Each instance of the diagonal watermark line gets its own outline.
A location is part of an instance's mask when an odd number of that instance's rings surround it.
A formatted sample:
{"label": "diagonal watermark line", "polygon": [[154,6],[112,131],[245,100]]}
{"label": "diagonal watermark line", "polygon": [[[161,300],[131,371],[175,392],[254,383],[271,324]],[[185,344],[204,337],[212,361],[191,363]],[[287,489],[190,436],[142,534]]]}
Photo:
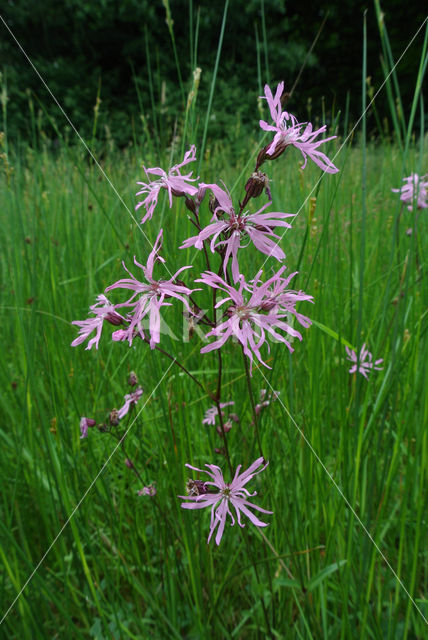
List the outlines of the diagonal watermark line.
{"label": "diagonal watermark line", "polygon": [[[354,510],[352,506],[314,449],[279,397],[282,406],[322,467],[349,508],[403,589],[424,620],[428,625],[428,621],[385,556],[364,524]],[[2,21],[19,48],[57,105],[87,151],[90,155],[99,169],[146,239],[153,248],[147,236],[136,220],[133,214],[87,145],[34,65],[1,15],[0,16]],[[87,490],[78,503],[69,517],[20,591],[0,622],[2,623],[20,596],[71,519],[102,472],[110,461],[120,444],[119,442]],[[363,113],[334,156],[333,161],[337,157],[372,104],[428,19],[427,17],[409,43],[372,99]],[[126,431],[123,437],[125,437],[146,405],[151,396],[158,387],[174,363],[174,360],[168,368],[142,408]],[[296,218],[324,176],[322,174],[296,213]],[[286,229],[276,244],[280,242],[288,231]],[[269,387],[273,389],[263,372],[261,372]],[[263,263],[262,268],[266,262],[269,254]]]}
{"label": "diagonal watermark line", "polygon": [[[386,77],[368,104],[366,108],[362,113],[357,121],[331,160],[334,161],[342,150],[373,103],[404,56],[428,20],[428,16],[422,23],[407,45],[403,52]],[[295,220],[313,193],[325,176],[325,172],[323,172],[316,182],[296,213],[294,218]],[[264,260],[260,269],[262,269],[270,256],[271,258],[272,253],[282,240],[289,230],[287,227]]]}
{"label": "diagonal watermark line", "polygon": [[[321,459],[280,398],[278,398],[283,408],[318,462],[321,466],[350,510],[388,567],[411,602],[423,619],[428,626],[428,620],[386,557],[374,539],[370,532],[355,511],[340,487]],[[428,16],[413,36],[398,59],[361,115],[358,120],[333,157],[333,161],[336,159],[353,133],[396,68],[428,20]],[[325,173],[322,173],[294,216],[297,217],[325,175]],[[277,242],[269,254],[264,260],[261,269],[262,269],[274,250],[279,244],[286,234],[288,230],[287,228],[280,236]],[[272,391],[275,390],[259,367],[261,374]]]}
{"label": "diagonal watermark line", "polygon": [[[324,471],[351,512],[367,536],[390,570],[409,599],[428,626],[428,620],[394,569],[391,564],[374,539],[372,535],[356,512],[331,473],[329,471],[307,437],[292,416],[283,402],[278,394],[276,397],[299,433]],[[258,369],[262,375],[266,383],[270,388],[273,393],[275,393],[273,388],[260,366]]]}
{"label": "diagonal watermark line", "polygon": [[139,411],[109,456],[104,463],[99,471],[73,509],[71,513],[35,567],[6,611],[0,621],[0,625],[2,624],[22,594],[27,586],[34,576],[57,541],[89,493],[101,474],[106,468],[119,447],[142,412],[155,392],[161,384],[163,380],[175,362],[175,358],[163,374],[160,380],[152,391]]}
{"label": "diagonal watermark line", "polygon": [[[53,100],[77,136],[79,140],[87,151],[121,203],[125,208],[132,219],[146,240],[153,250],[153,245],[130,209],[125,202],[108,175],[100,164],[87,144],[67,114],[30,58],[10,28],[1,14],[0,13],[0,18],[18,47]],[[164,263],[165,267],[171,278],[172,274]]]}

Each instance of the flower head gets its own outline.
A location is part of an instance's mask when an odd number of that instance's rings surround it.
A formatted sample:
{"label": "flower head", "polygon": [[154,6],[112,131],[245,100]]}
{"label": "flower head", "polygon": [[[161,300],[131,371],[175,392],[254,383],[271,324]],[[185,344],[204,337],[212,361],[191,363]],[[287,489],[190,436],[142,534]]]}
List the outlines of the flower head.
{"label": "flower head", "polygon": [[139,489],[137,493],[139,496],[143,495],[151,497],[155,496],[157,492],[156,488],[154,484],[150,484],[146,486],[144,486],[140,491]]}
{"label": "flower head", "polygon": [[80,421],[80,430],[81,434],[80,438],[82,439],[87,437],[88,433],[88,428],[94,427],[96,425],[96,421],[92,419],[86,417],[82,417]]}
{"label": "flower head", "polygon": [[210,187],[218,202],[218,206],[214,209],[214,222],[202,229],[198,235],[189,238],[184,241],[180,248],[187,248],[194,245],[197,249],[202,249],[204,241],[211,237],[210,248],[213,253],[217,250],[224,247],[224,255],[223,266],[225,275],[230,256],[232,260],[232,275],[234,282],[238,281],[240,272],[237,255],[239,249],[247,246],[251,241],[256,248],[263,253],[281,260],[285,259],[285,254],[278,244],[280,237],[273,232],[273,228],[280,227],[292,228],[290,224],[283,219],[294,215],[289,213],[271,212],[263,213],[270,203],[265,204],[260,210],[252,214],[245,212],[237,214],[234,209],[232,201],[228,193],[216,185],[204,185]]}
{"label": "flower head", "polygon": [[360,353],[359,358],[355,351],[345,346],[348,358],[353,364],[349,371],[351,374],[357,371],[361,373],[368,380],[368,375],[372,369],[378,370],[382,370],[384,368],[379,366],[383,361],[383,359],[376,360],[373,364],[372,359],[372,354],[366,349],[366,345],[363,343]]}
{"label": "flower head", "polygon": [[181,504],[182,508],[189,509],[201,509],[207,507],[211,507],[211,518],[210,531],[207,542],[209,543],[214,532],[217,528],[215,539],[216,544],[219,545],[224,531],[227,515],[231,517],[231,526],[235,525],[235,519],[230,507],[233,507],[236,516],[236,520],[241,527],[245,526],[241,520],[241,514],[246,515],[255,526],[262,527],[269,525],[261,521],[251,512],[249,508],[268,514],[272,513],[248,501],[246,498],[256,496],[257,492],[249,493],[245,486],[253,477],[264,470],[268,464],[261,456],[244,472],[240,473],[242,465],[238,465],[232,482],[226,484],[221,470],[217,465],[205,464],[209,471],[199,469],[188,464],[184,465],[189,468],[202,473],[205,473],[212,479],[204,482],[194,480],[191,484],[191,495],[179,497],[187,501]]}
{"label": "flower head", "polygon": [[147,282],[141,282],[123,265],[131,278],[122,279],[107,287],[106,291],[120,288],[130,290],[134,292],[126,302],[116,305],[116,307],[130,307],[133,311],[127,316],[128,328],[116,331],[113,335],[113,339],[117,341],[128,339],[130,346],[136,334],[145,339],[142,322],[145,317],[149,315],[150,346],[152,350],[160,340],[160,307],[172,305],[166,299],[175,298],[181,300],[188,311],[189,309],[188,301],[185,296],[191,294],[192,290],[183,285],[174,282],[180,272],[192,266],[181,267],[169,280],[154,280],[153,275],[155,261],[165,262],[158,254],[161,248],[163,231],[161,228],[152,251],[149,256],[146,266],[141,265],[134,257],[135,264],[142,269]]}
{"label": "flower head", "polygon": [[265,95],[262,97],[267,100],[271,115],[274,125],[271,125],[260,119],[260,126],[263,130],[275,132],[275,136],[266,151],[268,156],[273,156],[275,151],[280,152],[284,151],[287,146],[292,145],[301,151],[304,158],[303,168],[305,168],[308,157],[312,159],[322,170],[328,173],[335,173],[339,171],[324,152],[318,150],[319,146],[335,138],[335,136],[316,141],[317,137],[326,131],[325,125],[314,131],[311,123],[298,123],[296,117],[286,111],[282,111],[281,104],[281,97],[284,87],[284,82],[278,84],[275,95],[273,95],[268,85],[265,85]]}
{"label": "flower head", "polygon": [[[137,196],[144,195],[146,196],[143,201],[139,202],[136,207],[136,211],[142,206],[146,208],[146,212],[140,223],[144,223],[147,219],[151,219],[156,206],[160,190],[164,187],[168,192],[170,209],[172,206],[172,196],[193,195],[198,194],[198,188],[188,183],[198,180],[195,178],[191,178],[192,172],[185,175],[181,175],[180,168],[196,160],[196,148],[193,144],[185,154],[182,162],[172,167],[167,173],[159,167],[144,169],[148,179],[148,183],[140,182],[136,183],[142,186],[141,190],[136,194]],[[156,180],[151,182],[148,174],[160,177]]]}
{"label": "flower head", "polygon": [[306,300],[313,301],[312,297],[302,292],[287,291],[286,288],[293,274],[287,278],[280,277],[286,267],[282,267],[277,273],[265,282],[261,284],[260,279],[262,271],[260,270],[250,285],[246,282],[242,274],[239,278],[239,290],[232,287],[216,274],[211,272],[204,272],[199,280],[195,280],[224,291],[229,295],[217,303],[216,308],[229,303],[222,322],[210,331],[206,337],[215,336],[217,340],[201,349],[202,354],[222,347],[229,338],[234,337],[241,343],[244,352],[250,359],[250,372],[252,367],[253,353],[263,365],[268,366],[263,360],[260,353],[261,346],[266,342],[267,334],[286,345],[291,353],[293,349],[289,342],[279,331],[302,340],[301,334],[288,323],[290,315],[294,315],[299,323],[306,327],[311,324],[310,319],[297,313],[294,306],[299,300]]}
{"label": "flower head", "polygon": [[404,184],[405,185],[398,189],[393,188],[392,191],[400,193],[400,199],[403,203],[408,205],[407,207],[409,211],[413,211],[413,206],[415,202],[418,209],[428,208],[428,182],[426,179],[428,175],[420,176],[413,172],[410,176],[403,179]]}
{"label": "flower head", "polygon": [[132,406],[136,405],[138,401],[141,397],[143,393],[142,387],[138,387],[135,392],[130,394],[126,394],[124,397],[125,402],[123,406],[118,410],[118,417],[120,421],[129,411]]}
{"label": "flower head", "polygon": [[105,295],[102,294],[97,297],[97,301],[94,305],[90,306],[90,312],[95,316],[82,321],[74,321],[71,323],[80,327],[78,336],[71,344],[71,346],[77,346],[86,340],[93,331],[96,331],[95,336],[90,339],[86,349],[90,349],[94,344],[97,350],[102,331],[104,319],[115,326],[124,323],[124,318],[116,311],[116,307],[109,302]]}
{"label": "flower head", "polygon": [[[216,406],[211,406],[205,413],[203,421],[202,419],[202,424],[205,424],[215,426],[216,419],[219,414],[218,410]],[[234,401],[228,401],[230,402],[220,403],[220,409],[226,408],[224,407],[229,406],[234,405]],[[223,413],[222,411],[222,415],[224,415]]]}

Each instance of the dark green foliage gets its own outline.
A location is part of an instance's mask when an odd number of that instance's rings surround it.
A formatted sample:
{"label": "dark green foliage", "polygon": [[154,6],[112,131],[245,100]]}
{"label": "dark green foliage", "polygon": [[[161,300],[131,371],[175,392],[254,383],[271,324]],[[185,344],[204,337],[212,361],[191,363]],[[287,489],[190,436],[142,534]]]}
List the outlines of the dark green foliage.
{"label": "dark green foliage", "polygon": [[[182,113],[193,70],[197,64],[202,70],[199,98],[202,110],[207,104],[224,5],[207,1],[170,0],[173,31],[180,68],[178,72],[164,6],[161,1],[139,0],[102,1],[70,0],[59,3],[52,0],[40,0],[36,3],[8,3],[2,12],[6,22],[70,118],[86,139],[94,135],[94,108],[98,92],[101,98],[96,133],[98,139],[114,138],[121,146],[144,135],[140,115],[144,114],[149,132],[164,144],[170,141],[177,115]],[[263,83],[284,80],[287,89],[292,87],[305,57],[325,17],[325,26],[288,106],[302,120],[308,116],[307,105],[310,98],[319,113],[322,98],[336,109],[345,110],[347,92],[351,94],[351,121],[359,117],[361,86],[361,45],[364,5],[350,0],[286,2],[282,0],[235,0],[228,6],[227,21],[212,112],[215,116],[209,124],[209,138],[223,138],[237,126],[237,115],[245,131]],[[40,110],[48,112],[62,129],[65,119],[3,24],[0,48],[1,69],[8,93],[7,120],[0,128],[7,128],[9,137],[21,137],[35,141],[34,119]],[[418,3],[404,4],[398,0],[390,0],[385,8],[385,18],[393,48],[393,54],[396,60],[426,17]],[[374,8],[370,3],[367,9],[368,39],[368,73],[375,88],[381,84],[380,47]],[[419,54],[420,36],[417,45],[410,48],[399,68],[404,109],[409,105]],[[377,102],[379,121],[368,122],[369,130],[378,128],[388,110],[384,92]],[[49,138],[55,135],[47,117],[42,116],[43,130]],[[197,23],[200,27],[196,41],[195,34]]]}

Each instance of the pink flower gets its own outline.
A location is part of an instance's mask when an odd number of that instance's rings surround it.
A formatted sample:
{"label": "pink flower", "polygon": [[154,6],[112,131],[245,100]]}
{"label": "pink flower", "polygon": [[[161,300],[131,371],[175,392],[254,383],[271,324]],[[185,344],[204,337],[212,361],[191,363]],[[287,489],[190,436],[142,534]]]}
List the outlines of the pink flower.
{"label": "pink flower", "polygon": [[[204,424],[215,426],[215,422],[218,415],[218,410],[216,406],[212,406],[212,407],[208,409],[205,413],[204,418],[201,423]],[[220,403],[220,408],[222,409],[226,407],[234,404],[234,401],[230,401],[225,403]],[[223,413],[222,411],[222,415],[224,415]]]}
{"label": "pink flower", "polygon": [[94,427],[96,425],[96,421],[92,419],[86,417],[82,417],[80,421],[80,430],[81,434],[80,438],[82,439],[87,437],[88,433],[88,428]]}
{"label": "pink flower", "polygon": [[118,410],[118,416],[119,420],[123,418],[129,411],[132,406],[136,405],[138,401],[141,397],[143,393],[142,387],[138,387],[135,392],[130,394],[126,394],[124,397],[125,402],[123,406]]}
{"label": "pink flower", "polygon": [[428,181],[424,179],[427,178],[428,174],[420,177],[417,173],[412,173],[409,177],[402,179],[406,184],[399,189],[392,189],[393,192],[397,192],[401,194],[400,199],[402,202],[408,205],[408,210],[412,212],[414,202],[416,201],[418,209],[428,208],[428,200],[427,202],[428,194]]}
{"label": "pink flower", "polygon": [[89,340],[86,349],[90,349],[94,344],[97,349],[101,335],[104,320],[116,326],[121,324],[125,321],[121,315],[117,313],[115,306],[111,304],[104,294],[97,296],[97,302],[90,307],[90,311],[95,317],[80,321],[74,321],[71,323],[80,327],[79,334],[77,338],[71,343],[71,346],[76,346],[85,341],[94,330],[97,334]]}
{"label": "pink flower", "polygon": [[[280,237],[272,232],[275,227],[292,227],[282,219],[293,216],[293,214],[275,212],[263,213],[270,203],[265,204],[260,210],[253,214],[246,212],[237,215],[234,210],[232,201],[227,193],[216,184],[211,185],[204,185],[212,190],[219,204],[214,213],[215,221],[200,231],[198,235],[191,237],[184,241],[180,248],[182,249],[194,246],[198,249],[203,249],[203,242],[212,236],[210,247],[213,253],[224,245],[225,251],[223,263],[224,273],[226,274],[227,265],[230,257],[232,257],[232,275],[234,282],[238,281],[240,271],[237,256],[238,250],[251,241],[258,250],[267,255],[281,260],[285,258],[284,252],[277,244]],[[216,216],[223,213],[221,220]],[[216,242],[220,235],[223,239]]]}
{"label": "pink flower", "polygon": [[280,276],[286,268],[282,266],[279,271],[264,283],[259,284],[262,271],[260,270],[251,285],[246,282],[242,274],[239,278],[239,290],[227,284],[220,276],[211,272],[205,272],[197,282],[201,282],[209,286],[225,291],[229,296],[217,303],[217,308],[229,302],[227,309],[223,317],[227,318],[208,333],[207,337],[213,336],[218,337],[216,341],[202,348],[200,353],[205,353],[222,347],[229,338],[234,337],[242,344],[244,353],[251,359],[250,372],[254,354],[261,363],[269,368],[260,355],[260,348],[265,342],[268,334],[286,345],[292,353],[293,348],[286,338],[277,331],[280,330],[293,337],[302,338],[301,334],[282,319],[288,319],[291,313],[304,326],[309,326],[310,320],[295,311],[294,306],[298,300],[308,300],[312,301],[312,297],[300,292],[293,292],[285,291],[290,279],[294,274],[285,279]]}
{"label": "pink flower", "polygon": [[150,345],[152,349],[160,342],[160,307],[172,305],[164,299],[175,298],[181,300],[188,311],[189,309],[188,301],[184,296],[191,294],[192,290],[183,285],[173,283],[180,272],[192,266],[181,267],[169,280],[153,280],[153,269],[156,261],[164,262],[164,259],[158,256],[162,243],[163,230],[161,229],[145,266],[138,263],[134,257],[135,264],[142,269],[147,282],[141,282],[122,264],[131,277],[120,280],[106,288],[106,292],[118,288],[128,289],[135,292],[125,303],[120,303],[115,307],[129,307],[133,309],[133,313],[126,318],[129,323],[128,329],[115,331],[112,338],[117,341],[128,339],[130,345],[137,334],[144,339],[142,320],[149,315]]}
{"label": "pink flower", "polygon": [[373,363],[372,360],[372,354],[366,349],[366,345],[364,343],[360,352],[359,358],[355,351],[345,346],[349,361],[350,360],[353,364],[353,365],[349,371],[351,374],[358,371],[368,380],[368,373],[373,369],[377,370],[381,370],[384,368],[379,366],[383,361],[383,359],[379,359]]}
{"label": "pink flower", "polygon": [[[245,486],[253,477],[264,470],[268,464],[260,456],[245,472],[239,474],[242,465],[238,465],[232,483],[225,483],[221,469],[217,465],[205,464],[209,471],[202,470],[188,464],[184,465],[196,471],[207,474],[212,480],[204,482],[198,481],[189,481],[188,486],[193,495],[179,497],[189,502],[181,503],[181,508],[190,509],[201,509],[207,507],[211,507],[211,518],[210,531],[207,542],[209,543],[214,532],[217,528],[215,539],[216,544],[219,545],[224,531],[227,515],[231,517],[231,527],[236,523],[230,507],[234,507],[237,523],[242,527],[246,526],[241,522],[241,513],[250,519],[253,524],[258,527],[264,527],[269,525],[261,521],[251,512],[249,508],[268,514],[272,513],[248,501],[247,497],[254,497],[258,492],[250,494]],[[210,487],[216,488],[211,492]]]}
{"label": "pink flower", "polygon": [[137,494],[140,496],[143,495],[151,497],[155,496],[157,492],[156,487],[152,484],[145,486],[142,488],[144,489],[138,490]]}
{"label": "pink flower", "polygon": [[[186,194],[192,196],[198,193],[198,188],[188,183],[198,179],[191,178],[192,172],[185,175],[181,175],[180,168],[196,160],[196,148],[193,144],[185,154],[182,162],[172,167],[167,173],[159,167],[144,169],[149,181],[147,183],[139,182],[137,184],[142,185],[142,189],[135,195],[146,195],[145,199],[136,206],[137,211],[141,206],[145,206],[146,212],[140,223],[144,223],[148,219],[152,218],[153,212],[156,206],[160,190],[163,188],[168,189],[170,209],[172,206],[172,196],[181,196]],[[161,177],[157,180],[150,182],[149,174]]]}
{"label": "pink flower", "polygon": [[307,157],[311,158],[321,169],[328,173],[336,173],[338,170],[329,158],[322,152],[318,150],[319,146],[335,138],[335,136],[316,141],[318,136],[326,131],[325,125],[314,131],[311,123],[298,123],[296,117],[281,109],[281,103],[280,99],[284,88],[284,83],[280,82],[277,87],[275,96],[273,96],[269,86],[265,84],[265,94],[264,98],[267,100],[271,115],[274,125],[270,125],[264,121],[260,119],[260,126],[263,130],[276,132],[272,142],[267,150],[267,154],[272,156],[279,145],[282,150],[285,150],[286,146],[292,145],[301,151],[304,158],[303,168],[305,168],[307,161]]}

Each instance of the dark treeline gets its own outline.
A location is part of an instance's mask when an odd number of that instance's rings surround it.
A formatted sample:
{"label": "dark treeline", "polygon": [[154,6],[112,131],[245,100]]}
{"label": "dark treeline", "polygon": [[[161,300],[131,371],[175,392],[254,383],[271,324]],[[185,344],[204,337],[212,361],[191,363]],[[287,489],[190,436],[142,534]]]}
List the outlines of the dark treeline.
{"label": "dark treeline", "polygon": [[[202,68],[197,104],[203,109],[208,100],[224,8],[223,1],[201,0],[108,0],[39,0],[35,3],[10,0],[3,10],[4,19],[68,115],[85,137],[111,138],[123,145],[146,131],[170,140],[176,118],[183,113],[195,66]],[[374,3],[370,0],[366,4],[351,0],[301,0],[297,2],[282,0],[230,0],[218,73],[209,132],[210,137],[224,137],[240,123],[241,128],[257,119],[257,97],[264,83],[284,80],[287,90],[291,89],[307,53],[322,24],[322,31],[287,108],[303,121],[314,114],[324,114],[328,123],[339,109],[344,114],[348,106],[350,121],[357,119],[361,110],[363,15],[367,9],[368,75],[375,90],[384,78],[380,62],[381,44]],[[65,121],[17,44],[2,23],[2,37],[0,43],[3,120],[0,129],[7,129],[9,139],[34,139],[41,127],[49,136],[56,137],[48,119],[53,118],[62,132]],[[382,7],[394,58],[399,57],[425,18],[420,3],[387,0]],[[423,37],[423,29],[400,63],[398,73],[404,109],[408,109],[412,100]],[[389,114],[385,89],[376,101],[377,119],[371,114],[369,126],[374,132]],[[96,133],[94,129],[94,107],[100,97]],[[176,44],[175,57],[171,30]]]}

